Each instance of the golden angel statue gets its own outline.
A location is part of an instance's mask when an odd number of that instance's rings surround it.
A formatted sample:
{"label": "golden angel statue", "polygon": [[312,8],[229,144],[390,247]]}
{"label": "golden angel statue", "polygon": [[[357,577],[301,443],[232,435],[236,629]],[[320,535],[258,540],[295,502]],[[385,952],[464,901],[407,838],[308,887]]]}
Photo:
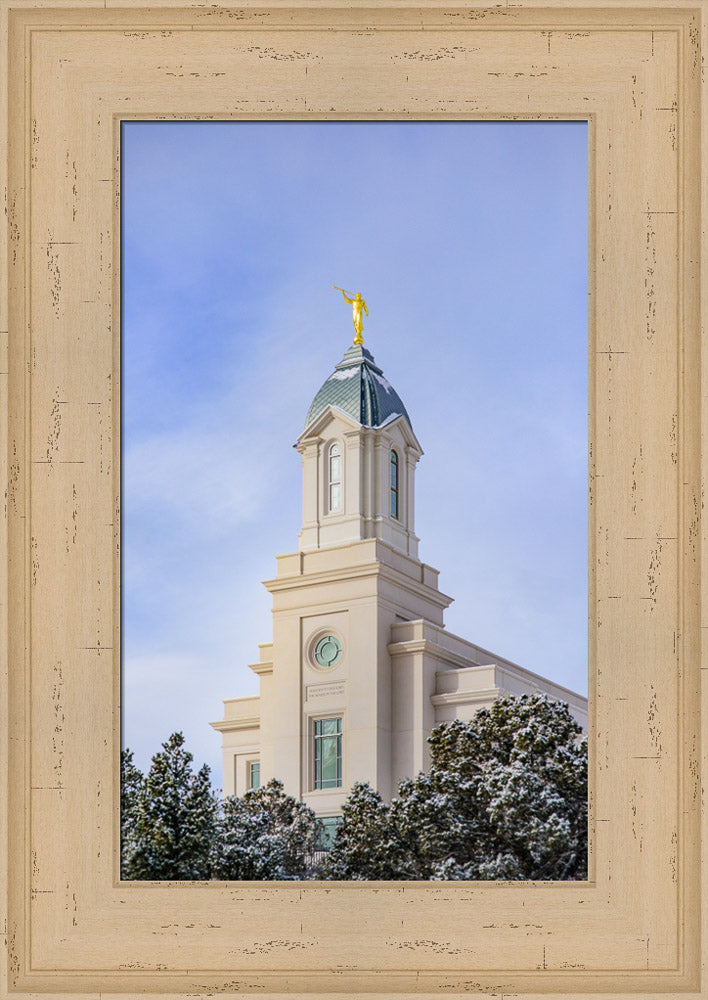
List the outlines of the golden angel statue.
{"label": "golden angel statue", "polygon": [[356,335],[354,340],[354,344],[363,345],[364,341],[362,334],[364,328],[362,315],[362,311],[369,315],[367,304],[363,297],[361,292],[357,292],[355,296],[351,296],[343,289],[338,286],[331,286],[342,293],[344,298],[347,303],[352,304],[353,310],[353,318]]}

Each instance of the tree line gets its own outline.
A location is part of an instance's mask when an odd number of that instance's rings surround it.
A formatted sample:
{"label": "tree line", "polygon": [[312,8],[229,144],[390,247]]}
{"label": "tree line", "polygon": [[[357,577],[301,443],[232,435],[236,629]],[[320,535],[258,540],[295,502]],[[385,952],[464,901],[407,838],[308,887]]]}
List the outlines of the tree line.
{"label": "tree line", "polygon": [[195,770],[182,733],[174,733],[154,756],[146,776],[135,766],[131,750],[123,750],[121,781],[121,876],[125,879],[176,880],[252,880],[335,879],[339,880],[582,879],[587,877],[587,743],[566,705],[538,695],[499,699],[489,708],[479,710],[470,722],[455,721],[436,727],[430,735],[431,769],[399,783],[398,794],[387,804],[369,784],[358,782],[350,790],[331,849],[322,852],[322,827],[311,808],[285,793],[282,783],[274,779],[242,796],[219,797],[211,790],[209,766]]}

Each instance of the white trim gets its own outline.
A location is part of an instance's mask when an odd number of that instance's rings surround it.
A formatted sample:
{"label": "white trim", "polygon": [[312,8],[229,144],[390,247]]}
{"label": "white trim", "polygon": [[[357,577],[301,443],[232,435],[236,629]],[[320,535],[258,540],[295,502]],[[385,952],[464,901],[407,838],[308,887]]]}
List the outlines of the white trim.
{"label": "white trim", "polygon": [[210,726],[221,733],[243,731],[251,729],[256,729],[260,730],[260,716],[254,716],[252,717],[245,717],[240,719],[228,720],[221,720],[214,722],[210,722]]}

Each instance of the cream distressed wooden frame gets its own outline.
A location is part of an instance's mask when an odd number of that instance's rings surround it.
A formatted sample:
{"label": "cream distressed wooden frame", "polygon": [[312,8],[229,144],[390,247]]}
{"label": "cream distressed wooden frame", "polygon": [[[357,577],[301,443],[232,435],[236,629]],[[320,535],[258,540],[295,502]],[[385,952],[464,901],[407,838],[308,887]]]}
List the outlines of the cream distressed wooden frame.
{"label": "cream distressed wooden frame", "polygon": [[[585,0],[508,1],[488,10],[476,3],[295,1],[229,7],[109,0],[61,8],[40,0],[4,0],[3,108],[9,107],[9,158],[2,163],[7,228],[2,245],[1,331],[9,331],[9,368],[0,365],[9,421],[6,461],[9,579],[0,607],[9,634],[2,777],[8,820],[7,963],[1,978],[3,996],[194,995],[206,994],[392,996],[704,996],[701,898],[708,898],[701,872],[701,730],[707,715],[701,687],[701,621],[708,622],[699,570],[705,545],[701,522],[701,205],[701,3]],[[591,387],[590,626],[592,839],[591,882],[551,884],[121,884],[117,881],[118,679],[118,130],[121,117],[439,118],[582,117],[590,121],[590,383]]]}

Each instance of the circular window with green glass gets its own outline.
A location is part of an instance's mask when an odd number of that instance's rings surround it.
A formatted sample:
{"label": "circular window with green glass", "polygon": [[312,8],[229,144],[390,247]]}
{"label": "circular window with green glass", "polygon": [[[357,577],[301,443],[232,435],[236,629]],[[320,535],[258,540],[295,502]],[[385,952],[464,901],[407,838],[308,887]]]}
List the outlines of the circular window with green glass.
{"label": "circular window with green glass", "polygon": [[320,667],[327,668],[335,666],[342,656],[342,643],[336,636],[329,634],[319,639],[315,645],[314,654],[315,661]]}

